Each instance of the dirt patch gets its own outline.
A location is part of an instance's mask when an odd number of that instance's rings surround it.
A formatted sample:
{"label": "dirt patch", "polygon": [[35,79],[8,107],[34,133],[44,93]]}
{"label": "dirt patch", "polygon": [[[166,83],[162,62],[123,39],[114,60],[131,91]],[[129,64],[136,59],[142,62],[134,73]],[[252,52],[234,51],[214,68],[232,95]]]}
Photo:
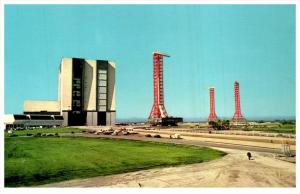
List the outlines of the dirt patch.
{"label": "dirt patch", "polygon": [[174,167],[153,169],[115,175],[68,181],[40,186],[43,187],[295,187],[295,164],[289,162],[278,160],[271,154],[264,154],[252,152],[253,159],[249,161],[246,155],[247,152],[243,151],[217,148],[228,153],[225,157],[210,162]]}

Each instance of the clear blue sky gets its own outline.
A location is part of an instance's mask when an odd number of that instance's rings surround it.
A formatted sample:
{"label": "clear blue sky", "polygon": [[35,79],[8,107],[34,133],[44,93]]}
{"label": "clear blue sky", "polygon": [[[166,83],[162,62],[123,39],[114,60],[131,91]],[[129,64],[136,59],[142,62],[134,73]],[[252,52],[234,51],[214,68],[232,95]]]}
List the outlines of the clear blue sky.
{"label": "clear blue sky", "polygon": [[148,118],[153,102],[152,85],[152,52],[156,50],[168,53],[171,57],[165,59],[164,73],[165,89],[165,103],[168,113],[173,116],[181,116],[185,118],[206,118],[209,113],[209,98],[208,87],[215,86],[216,111],[217,115],[223,117],[232,117],[234,112],[234,101],[233,84],[236,79],[240,84],[242,114],[247,118],[264,117],[295,116],[295,6],[291,5],[74,5],[5,5],[5,113],[21,113],[23,109],[23,101],[27,99],[36,100],[57,100],[57,84],[58,67],[62,57],[78,57],[94,59],[106,59],[115,61],[117,65],[116,79],[117,111],[117,118]]}

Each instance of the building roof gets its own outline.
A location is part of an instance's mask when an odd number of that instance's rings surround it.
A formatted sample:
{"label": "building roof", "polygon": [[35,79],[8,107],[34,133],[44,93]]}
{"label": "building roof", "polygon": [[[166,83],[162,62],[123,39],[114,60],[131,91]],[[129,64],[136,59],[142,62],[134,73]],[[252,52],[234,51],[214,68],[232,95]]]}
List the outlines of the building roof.
{"label": "building roof", "polygon": [[24,103],[24,112],[39,112],[43,111],[52,112],[60,112],[60,105],[59,101],[41,101],[25,100]]}

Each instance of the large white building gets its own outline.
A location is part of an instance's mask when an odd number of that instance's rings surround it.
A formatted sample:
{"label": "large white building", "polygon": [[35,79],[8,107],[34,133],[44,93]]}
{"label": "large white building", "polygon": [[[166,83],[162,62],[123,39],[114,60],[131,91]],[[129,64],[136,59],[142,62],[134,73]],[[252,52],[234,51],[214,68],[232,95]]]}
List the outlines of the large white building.
{"label": "large white building", "polygon": [[24,101],[24,114],[53,115],[62,115],[64,119],[63,126],[74,126],[87,125],[91,126],[102,125],[114,125],[116,117],[115,92],[115,65],[112,61],[98,60],[93,60],[78,58],[62,58],[60,65],[58,77],[59,81],[58,88],[58,101]]}

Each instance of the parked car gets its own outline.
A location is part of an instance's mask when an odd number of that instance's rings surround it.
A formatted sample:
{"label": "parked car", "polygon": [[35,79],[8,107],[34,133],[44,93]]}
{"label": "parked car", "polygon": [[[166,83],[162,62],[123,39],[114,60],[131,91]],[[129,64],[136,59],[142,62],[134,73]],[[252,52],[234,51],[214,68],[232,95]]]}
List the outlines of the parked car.
{"label": "parked car", "polygon": [[105,135],[109,135],[113,133],[113,131],[111,131],[107,130],[102,133]]}

